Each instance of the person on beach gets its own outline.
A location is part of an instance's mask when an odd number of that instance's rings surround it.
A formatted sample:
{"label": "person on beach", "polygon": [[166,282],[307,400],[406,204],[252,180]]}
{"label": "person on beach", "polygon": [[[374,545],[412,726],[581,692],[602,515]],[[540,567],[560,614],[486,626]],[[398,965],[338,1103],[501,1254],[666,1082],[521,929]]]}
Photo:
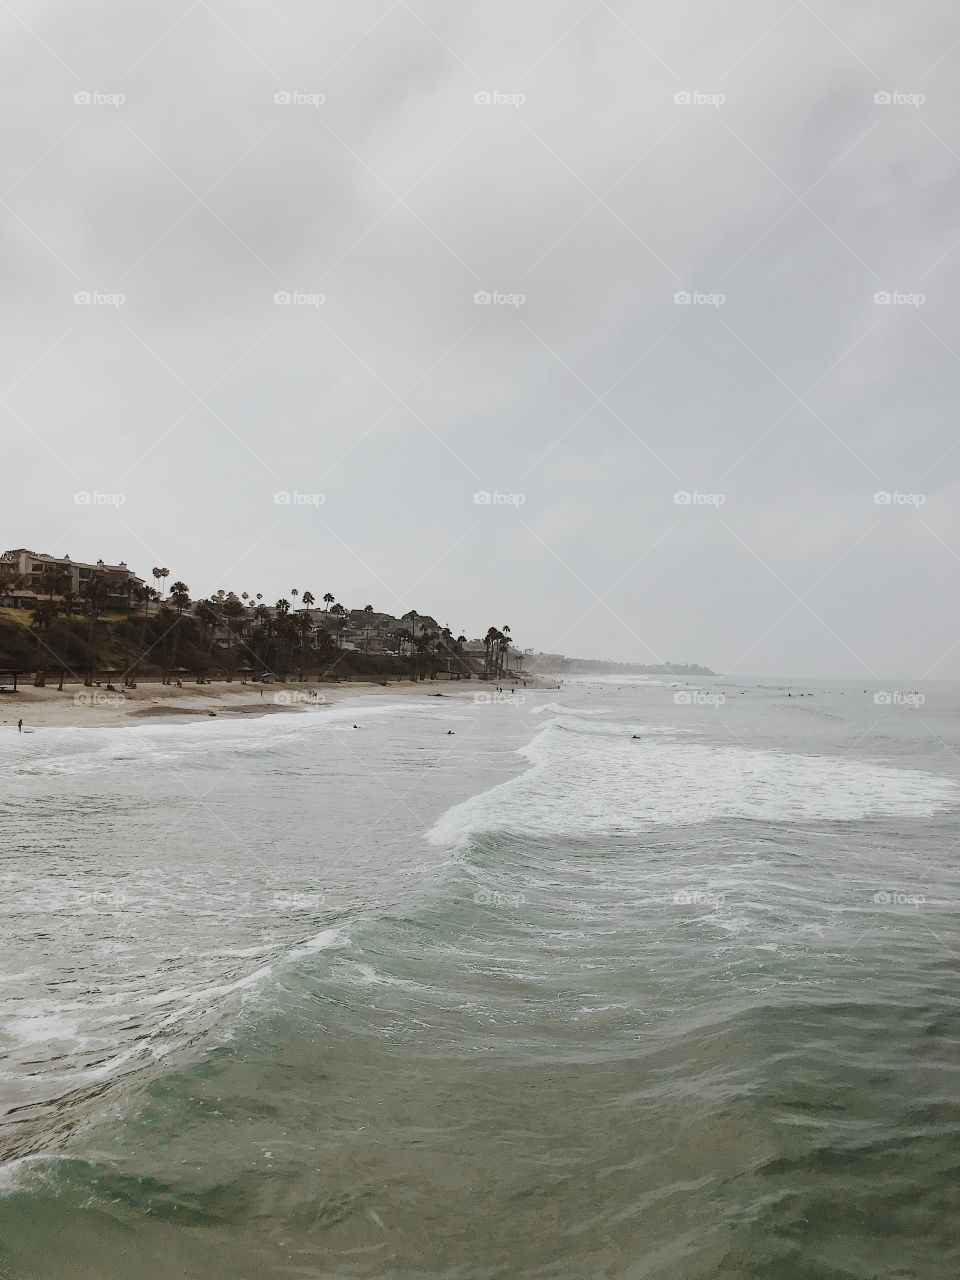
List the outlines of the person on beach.
{"label": "person on beach", "polygon": [[22,718],[18,720],[18,732],[22,732],[23,721]]}

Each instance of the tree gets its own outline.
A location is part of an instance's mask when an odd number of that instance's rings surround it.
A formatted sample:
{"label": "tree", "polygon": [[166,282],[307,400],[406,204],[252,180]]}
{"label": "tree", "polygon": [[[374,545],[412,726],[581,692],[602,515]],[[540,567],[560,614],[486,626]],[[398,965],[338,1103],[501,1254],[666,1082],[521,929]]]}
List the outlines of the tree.
{"label": "tree", "polygon": [[397,657],[402,656],[405,644],[412,639],[411,632],[406,628],[401,627],[393,631],[392,634],[397,643]]}
{"label": "tree", "polygon": [[87,580],[81,584],[80,592],[89,620],[87,640],[87,670],[85,678],[86,686],[92,684],[97,659],[96,642],[96,630],[98,620],[107,603],[108,589],[105,573],[98,569],[92,572]]}
{"label": "tree", "polygon": [[368,604],[364,606],[364,613],[374,613],[374,608],[372,604]]}
{"label": "tree", "polygon": [[145,641],[145,636],[150,602],[157,599],[157,593],[155,589],[146,584],[136,588],[135,593],[137,600],[143,604],[144,608],[143,620],[141,625],[139,645],[142,651]]}
{"label": "tree", "polygon": [[[164,579],[169,576],[169,569],[165,567],[158,567],[154,566],[152,570],[152,576],[160,582]],[[161,600],[163,596],[163,589],[161,589],[160,594]]]}
{"label": "tree", "polygon": [[31,624],[37,631],[47,631],[51,622],[59,615],[59,605],[53,600],[39,602],[33,610],[31,617]]}
{"label": "tree", "polygon": [[57,565],[48,563],[44,566],[40,580],[40,589],[51,601],[54,596],[63,596],[70,586],[72,579],[68,572]]}
{"label": "tree", "polygon": [[[202,658],[201,669],[198,673],[198,682],[203,668],[208,664],[212,656],[216,628],[219,618],[215,602],[210,600],[200,600],[195,603],[194,610],[194,616],[200,624],[201,632],[201,652]],[[173,599],[173,587],[170,594]]]}
{"label": "tree", "polygon": [[335,599],[334,595],[328,592],[323,597],[324,602],[327,607],[325,611],[329,611],[330,606],[334,603]]}
{"label": "tree", "polygon": [[302,594],[302,602],[307,609],[311,609],[315,603],[315,599],[311,592],[308,590]]}
{"label": "tree", "polygon": [[189,590],[188,586],[183,581],[178,580],[172,584],[170,591],[170,602],[174,605],[178,617],[182,616],[183,612],[190,603]]}
{"label": "tree", "polygon": [[499,633],[495,627],[491,626],[488,629],[483,639],[485,654],[484,670],[487,675],[491,674],[495,672],[495,657],[497,640]]}

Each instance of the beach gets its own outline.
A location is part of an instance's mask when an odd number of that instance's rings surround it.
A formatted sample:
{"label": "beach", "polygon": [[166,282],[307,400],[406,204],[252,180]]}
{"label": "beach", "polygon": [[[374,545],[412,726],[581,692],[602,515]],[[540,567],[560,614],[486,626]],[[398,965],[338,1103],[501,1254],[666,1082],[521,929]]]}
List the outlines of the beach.
{"label": "beach", "polygon": [[[216,681],[206,684],[184,683],[182,687],[143,680],[133,689],[112,691],[104,686],[86,687],[79,683],[65,684],[61,692],[51,683],[41,689],[21,683],[15,694],[9,686],[0,695],[0,733],[11,728],[15,731],[21,718],[25,730],[40,728],[115,727],[159,720],[172,722],[218,717],[254,716],[328,708],[357,697],[415,698],[433,696],[453,697],[494,695],[496,686],[490,681],[404,680],[387,682],[331,682],[247,683]],[[546,683],[527,676],[526,687],[533,689]]]}

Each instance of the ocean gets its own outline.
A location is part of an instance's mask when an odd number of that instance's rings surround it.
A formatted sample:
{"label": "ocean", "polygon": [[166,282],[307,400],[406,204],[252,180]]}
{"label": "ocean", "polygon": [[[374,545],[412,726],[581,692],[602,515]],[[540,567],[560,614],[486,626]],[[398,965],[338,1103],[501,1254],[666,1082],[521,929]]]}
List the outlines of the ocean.
{"label": "ocean", "polygon": [[423,698],[380,696],[260,718],[5,734],[0,741],[0,1277],[9,1280],[135,1280],[389,1277],[393,1280],[796,1280],[940,1280],[960,1273],[960,892],[960,688],[715,677],[694,683],[615,676],[496,696],[487,686],[424,686]]}

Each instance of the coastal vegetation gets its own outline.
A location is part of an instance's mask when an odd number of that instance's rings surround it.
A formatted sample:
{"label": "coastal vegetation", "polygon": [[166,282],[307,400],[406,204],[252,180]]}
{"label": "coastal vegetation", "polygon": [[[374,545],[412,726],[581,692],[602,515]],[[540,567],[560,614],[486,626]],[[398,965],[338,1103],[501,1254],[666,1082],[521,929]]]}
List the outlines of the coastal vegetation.
{"label": "coastal vegetation", "polygon": [[319,610],[313,591],[296,588],[269,605],[260,593],[219,591],[211,597],[194,599],[186,582],[178,578],[166,585],[171,570],[157,566],[151,572],[158,586],[132,585],[127,610],[112,608],[105,573],[94,570],[74,592],[67,575],[50,565],[32,583],[33,608],[0,608],[0,671],[30,673],[38,686],[50,679],[81,679],[88,685],[101,678],[134,684],[138,678],[205,681],[212,679],[400,679],[504,677],[509,669],[511,650],[510,627],[490,627],[483,639],[474,642],[412,609],[399,619],[376,611],[372,603],[350,611],[326,591]]}

